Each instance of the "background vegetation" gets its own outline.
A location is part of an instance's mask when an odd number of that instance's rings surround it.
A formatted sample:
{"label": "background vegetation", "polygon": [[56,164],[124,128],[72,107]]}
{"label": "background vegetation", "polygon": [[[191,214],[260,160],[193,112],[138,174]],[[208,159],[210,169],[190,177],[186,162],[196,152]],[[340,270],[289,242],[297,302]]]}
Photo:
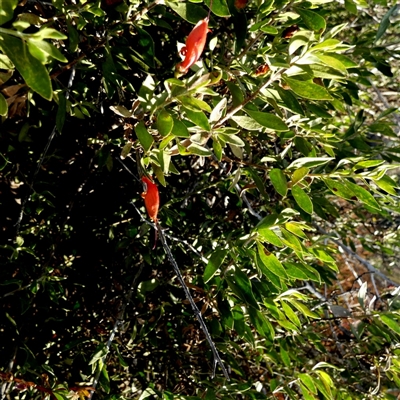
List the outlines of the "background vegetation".
{"label": "background vegetation", "polygon": [[[396,399],[400,393],[399,210],[398,198],[399,128],[399,7],[394,0],[327,0],[213,0],[207,45],[200,61],[183,77],[174,76],[175,65],[180,61],[178,49],[197,21],[207,16],[210,0],[145,2],[133,0],[76,1],[2,0],[0,12],[0,190],[1,194],[0,351],[1,398],[77,398],[248,399]],[[160,220],[175,258],[204,317],[221,356],[230,373],[229,382],[217,366],[214,379],[212,354],[160,243],[153,251],[153,236],[140,195],[142,188],[119,160],[137,177],[137,162],[157,179],[161,196]]]}

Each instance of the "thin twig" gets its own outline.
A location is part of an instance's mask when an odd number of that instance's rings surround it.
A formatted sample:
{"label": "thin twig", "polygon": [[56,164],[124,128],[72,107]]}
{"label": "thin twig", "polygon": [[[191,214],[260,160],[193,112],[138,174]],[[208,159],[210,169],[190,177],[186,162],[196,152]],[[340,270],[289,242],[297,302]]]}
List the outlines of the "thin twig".
{"label": "thin twig", "polygon": [[225,367],[213,341],[206,325],[202,316],[193,299],[180,271],[179,267],[176,262],[173,256],[169,246],[166,240],[166,236],[163,231],[159,223],[154,224],[144,218],[134,203],[135,202],[130,202],[135,209],[139,215],[142,221],[143,221],[157,230],[165,252],[170,262],[173,267],[187,298],[191,305],[194,313],[199,322],[208,342],[213,354],[214,360],[214,370],[212,376],[213,378],[215,375],[215,368],[218,363],[221,368],[226,379],[230,381],[229,375]]}
{"label": "thin twig", "polygon": [[221,358],[208,330],[201,313],[198,308],[188,288],[180,271],[179,267],[176,262],[169,247],[162,229],[158,221],[156,224],[159,235],[164,249],[171,264],[172,265],[177,276],[185,293],[186,297],[190,303],[193,311],[205,335],[213,354],[214,360],[213,372],[212,377],[216,376],[215,375],[215,369],[217,364],[220,366],[226,379],[230,380],[228,372],[225,367]]}
{"label": "thin twig", "polygon": [[[15,236],[18,236],[26,204],[30,197],[33,191],[33,187],[37,176],[41,168],[56,132],[57,128],[55,123],[52,131],[49,136],[46,145],[37,165],[37,166],[31,180],[28,190],[22,202],[21,207],[20,214],[16,223],[15,222],[16,232]],[[75,70],[75,63],[72,68],[67,87],[67,90],[64,98],[68,99],[70,94],[70,89],[72,86],[75,76],[76,68]]]}
{"label": "thin twig", "polygon": [[336,244],[336,245],[340,247],[346,252],[354,257],[368,269],[369,271],[374,273],[379,276],[390,284],[395,286],[396,287],[400,286],[399,285],[399,284],[393,281],[384,274],[370,263],[344,244],[339,240],[335,239],[327,232],[317,224],[313,223],[313,226],[321,233],[327,236],[329,240]]}
{"label": "thin twig", "polygon": [[246,98],[243,102],[227,111],[226,115],[219,120],[212,128],[215,129],[222,126],[225,122],[231,118],[246,105],[253,100],[258,96],[260,92],[269,86],[287,69],[281,68],[271,75],[270,79],[264,83],[250,95]]}
{"label": "thin twig", "polygon": [[128,12],[127,19],[132,21],[133,22],[134,22],[142,17],[153,8],[157,6],[160,3],[164,1],[162,0],[155,0],[154,2],[149,5],[150,6],[145,7],[138,12],[133,15],[131,19]]}
{"label": "thin twig", "polygon": [[[380,100],[386,108],[387,109],[391,107],[387,100],[383,95],[377,86],[370,80],[369,81],[370,83],[375,92]],[[397,126],[397,129],[395,130],[399,131],[400,127],[400,116],[395,113],[392,113],[391,115],[392,119],[396,122]],[[383,108],[378,106],[378,107],[381,111],[385,111]]]}

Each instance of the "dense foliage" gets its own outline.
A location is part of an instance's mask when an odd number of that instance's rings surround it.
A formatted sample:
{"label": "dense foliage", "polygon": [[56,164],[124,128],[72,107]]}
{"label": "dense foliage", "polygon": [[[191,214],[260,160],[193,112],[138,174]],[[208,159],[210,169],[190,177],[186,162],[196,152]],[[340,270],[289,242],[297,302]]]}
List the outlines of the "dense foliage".
{"label": "dense foliage", "polygon": [[[71,1],[2,0],[0,12],[0,202],[1,206],[0,279],[0,378],[2,398],[38,398],[75,399],[93,396],[106,399],[144,398],[241,399],[317,399],[398,398],[400,385],[399,218],[399,201],[400,116],[396,109],[399,91],[399,5],[390,0],[297,0],[211,0],[141,2],[137,0]],[[171,251],[201,312],[231,380],[227,380],[215,363],[210,349],[160,241],[153,251],[154,233],[141,198],[142,186],[138,178],[144,170],[157,180],[161,197],[160,222]],[[206,18],[211,6],[207,44],[201,57],[184,76],[176,71],[183,43],[197,21]]]}

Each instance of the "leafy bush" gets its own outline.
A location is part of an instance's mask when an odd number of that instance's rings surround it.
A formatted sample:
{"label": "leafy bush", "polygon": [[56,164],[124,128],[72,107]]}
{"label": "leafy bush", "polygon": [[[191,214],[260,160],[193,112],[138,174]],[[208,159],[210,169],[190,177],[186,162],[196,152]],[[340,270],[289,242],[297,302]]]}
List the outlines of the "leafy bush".
{"label": "leafy bush", "polygon": [[[343,2],[260,0],[153,1],[52,2],[3,0],[0,12],[1,218],[1,364],[2,396],[8,398],[81,398],[95,396],[110,398],[242,398],[315,399],[396,398],[400,386],[398,232],[399,115],[396,109],[399,67],[399,7],[395,2],[347,0]],[[179,50],[195,24],[208,16],[208,6],[211,10],[207,43],[201,57],[185,75],[178,74]],[[139,175],[144,171],[158,179],[161,198],[160,221],[165,237],[153,251],[153,226],[146,218]],[[191,310],[164,249],[169,245],[230,376],[224,377]]]}

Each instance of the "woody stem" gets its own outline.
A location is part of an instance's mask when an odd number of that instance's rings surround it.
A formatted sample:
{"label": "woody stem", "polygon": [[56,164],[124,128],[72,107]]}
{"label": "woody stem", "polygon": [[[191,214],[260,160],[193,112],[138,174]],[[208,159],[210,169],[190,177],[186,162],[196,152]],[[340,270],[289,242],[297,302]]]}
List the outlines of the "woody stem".
{"label": "woody stem", "polygon": [[185,282],[178,266],[175,260],[169,247],[161,227],[157,221],[156,225],[159,235],[161,241],[164,249],[170,262],[173,267],[176,274],[182,286],[186,296],[192,307],[194,313],[205,335],[213,354],[214,360],[214,368],[217,363],[220,366],[226,379],[230,381],[229,375],[218,352],[205,323],[201,313],[198,308]]}

